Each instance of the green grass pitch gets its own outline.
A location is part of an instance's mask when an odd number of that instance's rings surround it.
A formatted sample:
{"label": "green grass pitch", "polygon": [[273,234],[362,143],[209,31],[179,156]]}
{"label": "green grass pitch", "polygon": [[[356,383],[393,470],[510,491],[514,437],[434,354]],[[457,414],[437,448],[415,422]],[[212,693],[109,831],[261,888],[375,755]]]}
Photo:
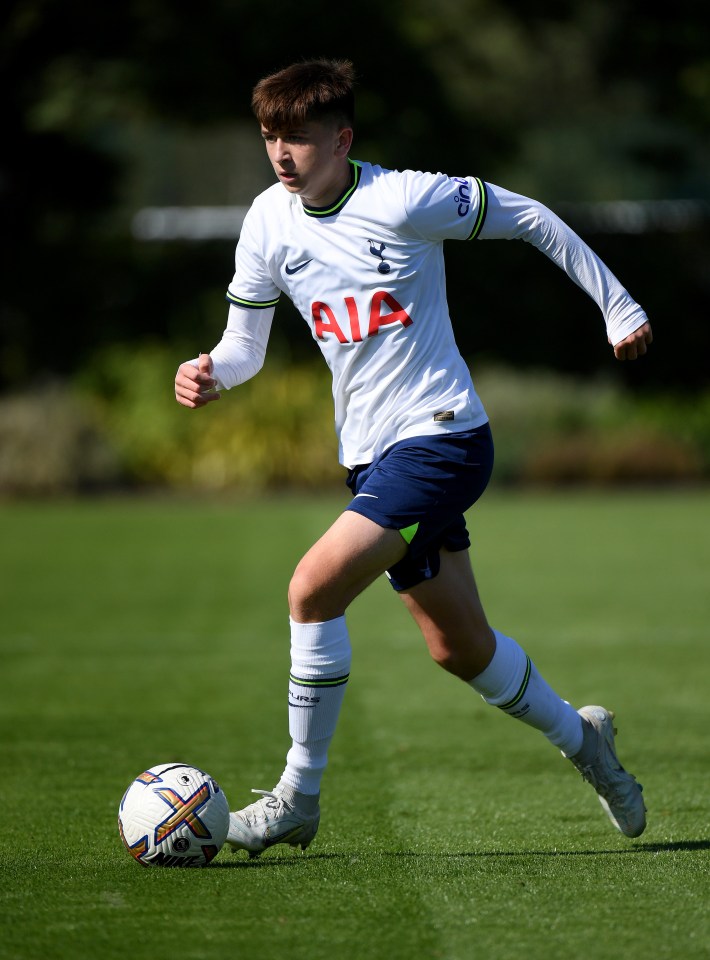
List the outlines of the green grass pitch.
{"label": "green grass pitch", "polygon": [[285,695],[288,660],[286,585],[298,556],[335,516],[341,500],[284,498],[232,503],[151,500],[3,505],[0,509],[0,749],[2,756],[0,854],[0,956],[4,960],[110,958],[353,960],[622,958],[689,959],[710,957],[710,756],[709,743],[710,494],[699,492],[488,496],[469,515],[479,586],[492,623],[520,640],[549,680],[575,706],[598,701],[617,711],[619,754],[644,784],[650,823],[642,839],[630,842],[611,828],[592,790],[540,735],[501,714],[431,663],[404,609],[383,579],[356,601],[348,615],[354,650],[352,674],[323,789],[321,831],[306,855],[279,846],[253,862],[225,851],[203,871],[140,869],[120,845],[116,824],[117,804],[131,779],[149,765],[176,758],[201,766],[218,778],[234,809],[251,801],[250,788],[271,788],[280,774],[288,744]]}

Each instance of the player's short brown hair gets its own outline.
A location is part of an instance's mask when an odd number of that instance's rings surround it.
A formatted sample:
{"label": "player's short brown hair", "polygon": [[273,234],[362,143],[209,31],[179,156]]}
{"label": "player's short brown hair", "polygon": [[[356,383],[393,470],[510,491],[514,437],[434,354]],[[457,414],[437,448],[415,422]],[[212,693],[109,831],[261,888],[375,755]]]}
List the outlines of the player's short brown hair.
{"label": "player's short brown hair", "polygon": [[352,127],[354,122],[354,87],[355,77],[353,64],[346,60],[315,59],[299,62],[261,79],[254,88],[252,98],[252,109],[259,123],[268,130],[276,130],[310,121],[331,122],[343,127]]}

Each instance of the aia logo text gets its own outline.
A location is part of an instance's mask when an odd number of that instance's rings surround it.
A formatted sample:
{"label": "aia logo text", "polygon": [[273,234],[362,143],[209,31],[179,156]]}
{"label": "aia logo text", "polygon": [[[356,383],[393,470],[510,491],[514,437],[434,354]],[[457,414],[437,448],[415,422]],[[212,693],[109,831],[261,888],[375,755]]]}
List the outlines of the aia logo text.
{"label": "aia logo text", "polygon": [[343,307],[339,307],[337,316],[335,308],[322,301],[317,301],[312,304],[311,311],[316,337],[320,340],[325,340],[327,336],[335,336],[341,344],[360,342],[365,338],[377,335],[381,327],[400,322],[404,328],[412,324],[413,320],[392,294],[386,291],[377,291],[373,296],[367,310],[361,315],[354,297],[344,296]]}

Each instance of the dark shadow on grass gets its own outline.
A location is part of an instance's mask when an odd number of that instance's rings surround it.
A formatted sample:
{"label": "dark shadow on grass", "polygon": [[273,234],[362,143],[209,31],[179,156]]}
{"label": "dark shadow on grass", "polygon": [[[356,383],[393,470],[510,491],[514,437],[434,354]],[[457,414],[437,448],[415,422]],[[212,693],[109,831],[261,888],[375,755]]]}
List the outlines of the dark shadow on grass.
{"label": "dark shadow on grass", "polygon": [[573,857],[623,855],[650,853],[686,851],[690,852],[710,850],[710,841],[704,840],[661,843],[637,843],[632,846],[609,849],[577,850],[554,850],[544,851],[540,850],[494,851],[463,851],[456,853],[449,853],[429,854],[410,851],[384,852],[385,856],[396,858],[401,857],[485,858],[506,857]]}
{"label": "dark shadow on grass", "polygon": [[295,866],[313,861],[349,859],[353,856],[349,853],[314,853],[299,855],[295,853],[284,856],[267,856],[263,858],[246,859],[237,854],[231,859],[225,859],[213,862],[206,869],[210,870],[219,869],[261,869],[271,867]]}
{"label": "dark shadow on grass", "polygon": [[638,849],[650,852],[694,851],[710,849],[710,841],[706,840],[697,840],[695,841],[682,841],[656,844],[650,843],[639,844]]}
{"label": "dark shadow on grass", "polygon": [[431,853],[412,851],[387,851],[362,853],[358,852],[293,854],[284,856],[267,856],[263,858],[243,859],[238,854],[232,859],[224,859],[210,865],[208,869],[260,869],[286,866],[290,867],[315,861],[336,860],[350,860],[354,857],[382,856],[394,859],[418,858],[425,859],[456,859],[463,858],[484,859],[488,858],[539,857],[543,858],[633,855],[647,853],[710,851],[710,840],[688,840],[665,843],[637,843],[632,846],[613,849],[575,850],[530,850],[470,851]]}

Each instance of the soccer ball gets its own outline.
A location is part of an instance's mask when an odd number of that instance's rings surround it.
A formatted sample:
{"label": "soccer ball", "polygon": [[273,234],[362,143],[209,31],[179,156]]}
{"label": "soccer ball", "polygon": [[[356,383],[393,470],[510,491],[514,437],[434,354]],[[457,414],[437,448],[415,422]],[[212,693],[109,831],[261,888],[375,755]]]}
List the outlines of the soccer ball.
{"label": "soccer ball", "polygon": [[195,767],[180,763],[166,763],[152,767],[135,778],[126,791],[119,807],[118,826],[124,845],[137,862],[145,866],[188,867],[203,867],[212,861],[225,842],[229,824],[229,806],[223,791],[207,773]]}

